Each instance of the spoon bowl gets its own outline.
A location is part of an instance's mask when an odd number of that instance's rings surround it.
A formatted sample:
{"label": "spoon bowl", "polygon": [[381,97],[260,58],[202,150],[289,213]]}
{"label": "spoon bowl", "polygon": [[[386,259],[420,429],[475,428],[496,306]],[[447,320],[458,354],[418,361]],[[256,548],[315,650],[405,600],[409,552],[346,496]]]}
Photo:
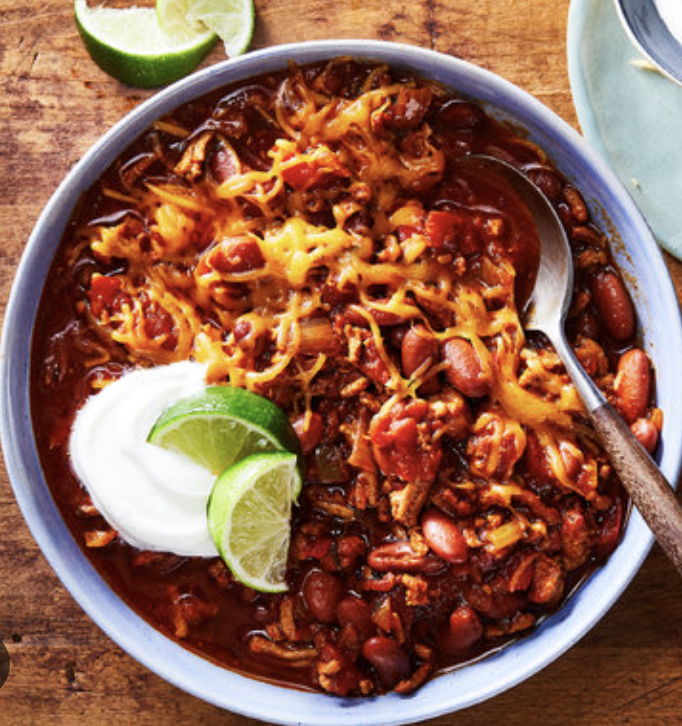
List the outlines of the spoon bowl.
{"label": "spoon bowl", "polygon": [[602,445],[632,500],[669,558],[682,576],[682,507],[675,497],[672,488],[657,466],[612,405],[608,402],[578,361],[565,335],[565,322],[571,299],[574,275],[572,254],[567,236],[555,210],[541,191],[517,168],[497,158],[481,155],[467,157],[467,162],[484,169],[509,185],[524,201],[535,222],[540,244],[540,258],[534,289],[524,311],[524,328],[544,333],[556,350],[582,399],[586,410],[600,438]]}
{"label": "spoon bowl", "polygon": [[480,154],[464,157],[463,163],[492,175],[515,191],[531,214],[535,224],[540,244],[540,258],[533,290],[523,309],[524,327],[528,330],[538,330],[551,337],[562,332],[570,304],[574,278],[572,255],[567,235],[553,206],[535,184],[514,166],[498,158]]}

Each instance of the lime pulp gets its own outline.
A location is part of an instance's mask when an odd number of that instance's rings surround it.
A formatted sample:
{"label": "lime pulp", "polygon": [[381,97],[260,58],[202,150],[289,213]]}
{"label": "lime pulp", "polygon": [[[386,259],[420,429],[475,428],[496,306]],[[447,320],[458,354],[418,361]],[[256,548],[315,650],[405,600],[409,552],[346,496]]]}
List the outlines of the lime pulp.
{"label": "lime pulp", "polygon": [[129,8],[125,9],[89,7],[86,0],[75,0],[74,8],[77,26],[85,46],[93,60],[108,74],[126,84],[139,87],[150,88],[168,84],[186,75],[194,69],[210,51],[217,40],[217,36],[204,26],[176,25],[171,35],[159,27],[156,11],[152,8]]}
{"label": "lime pulp", "polygon": [[218,475],[232,464],[249,455],[258,452],[280,450],[298,451],[300,445],[295,432],[284,412],[268,399],[241,388],[226,386],[210,386],[198,395],[181,400],[163,413],[153,427],[148,437],[148,441],[161,447],[181,453]]}
{"label": "lime pulp", "polygon": [[291,509],[301,489],[301,479],[295,454],[280,451],[254,454],[239,461],[224,471],[216,480],[209,499],[207,512],[209,531],[222,558],[237,580],[251,588],[265,592],[279,592],[287,590],[286,569],[290,537]]}
{"label": "lime pulp", "polygon": [[157,0],[156,9],[160,27],[170,32],[183,23],[198,28],[208,28],[222,40],[228,57],[233,58],[245,52],[250,44],[253,35],[255,22],[255,10],[253,0]]}

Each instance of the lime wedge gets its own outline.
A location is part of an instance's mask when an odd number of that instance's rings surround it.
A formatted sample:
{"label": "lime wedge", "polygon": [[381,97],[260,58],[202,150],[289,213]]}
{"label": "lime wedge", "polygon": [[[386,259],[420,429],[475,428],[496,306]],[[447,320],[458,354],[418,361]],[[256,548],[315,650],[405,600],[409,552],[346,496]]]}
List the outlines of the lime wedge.
{"label": "lime wedge", "polygon": [[253,36],[255,20],[255,10],[253,0],[157,0],[156,8],[159,25],[165,32],[171,32],[183,22],[197,28],[205,27],[209,29],[223,41],[228,57],[232,58],[242,54],[247,50]]}
{"label": "lime wedge", "polygon": [[235,462],[253,453],[266,451],[285,450],[297,452],[299,448],[298,438],[285,413],[268,399],[240,388],[227,386],[211,386],[199,394],[179,401],[163,413],[154,425],[148,437],[150,443],[184,454],[217,475]]}
{"label": "lime wedge", "polygon": [[203,60],[217,40],[217,36],[203,25],[176,22],[168,31],[160,29],[155,9],[133,7],[124,9],[97,7],[89,7],[86,0],[76,0],[74,5],[76,21],[81,37],[92,59],[106,72],[118,80],[129,85],[148,88],[168,84],[188,74]]}
{"label": "lime wedge", "polygon": [[292,506],[301,489],[301,480],[296,455],[288,452],[253,453],[225,470],[215,482],[208,503],[207,515],[209,530],[220,555],[237,580],[251,588],[265,592],[281,592],[287,589],[285,576],[290,537],[290,523]]}

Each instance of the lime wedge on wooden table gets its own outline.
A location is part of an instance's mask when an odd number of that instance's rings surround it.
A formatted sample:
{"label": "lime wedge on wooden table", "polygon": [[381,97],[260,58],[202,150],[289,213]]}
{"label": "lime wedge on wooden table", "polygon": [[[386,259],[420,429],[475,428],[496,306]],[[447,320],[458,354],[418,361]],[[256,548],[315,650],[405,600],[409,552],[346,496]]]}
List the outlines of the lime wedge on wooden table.
{"label": "lime wedge on wooden table", "polygon": [[255,21],[255,10],[253,0],[157,0],[156,7],[159,25],[165,31],[171,33],[184,22],[196,27],[206,27],[216,34],[223,42],[229,58],[233,58],[245,52],[249,45],[253,36]]}
{"label": "lime wedge on wooden table", "polygon": [[251,455],[229,467],[216,480],[209,499],[207,512],[209,531],[222,558],[237,580],[254,589],[265,592],[281,592],[287,589],[285,576],[290,537],[291,510],[302,486],[296,455],[288,452],[270,452]]}
{"label": "lime wedge on wooden table", "polygon": [[148,437],[150,443],[182,453],[217,475],[236,461],[256,452],[283,450],[297,452],[300,446],[297,435],[283,411],[268,399],[241,388],[226,386],[210,386],[201,393],[179,401],[163,413],[153,427]]}
{"label": "lime wedge on wooden table", "polygon": [[205,26],[197,24],[175,24],[170,32],[160,29],[155,9],[133,7],[124,9],[88,6],[86,0],[75,0],[74,8],[77,25],[85,46],[93,60],[106,72],[118,80],[129,85],[148,88],[166,85],[188,74],[202,61],[217,41],[217,36]]}

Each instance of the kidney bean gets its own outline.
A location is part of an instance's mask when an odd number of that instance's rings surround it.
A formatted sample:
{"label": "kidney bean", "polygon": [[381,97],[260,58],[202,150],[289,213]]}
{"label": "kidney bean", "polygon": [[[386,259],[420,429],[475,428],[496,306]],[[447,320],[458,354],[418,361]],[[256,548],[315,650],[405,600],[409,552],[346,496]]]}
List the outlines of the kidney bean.
{"label": "kidney bean", "polygon": [[[401,314],[373,308],[370,312],[377,324],[383,327],[397,326],[408,322],[420,312],[415,305],[413,312],[405,310]],[[350,308],[345,312],[345,316],[348,322],[358,327],[369,328],[370,324],[366,317],[352,308]],[[388,299],[376,299],[377,304],[386,304]]]}
{"label": "kidney bean", "polygon": [[[312,412],[309,418],[304,414],[296,418],[292,423],[294,429],[300,441],[302,452],[306,454],[310,453],[316,448],[320,441],[324,432],[324,421],[321,415],[316,412]],[[309,424],[306,426],[306,419]]]}
{"label": "kidney bean", "polygon": [[400,681],[408,677],[411,669],[409,657],[400,645],[393,639],[385,636],[375,636],[363,642],[362,655],[374,668],[384,688],[391,689]]}
{"label": "kidney bean", "polygon": [[451,384],[465,396],[475,398],[484,396],[489,392],[491,383],[489,379],[484,375],[480,358],[471,343],[461,338],[454,338],[445,342],[444,349],[445,359],[447,363],[446,375]]}
{"label": "kidney bean", "polygon": [[600,245],[601,239],[597,231],[585,225],[577,225],[572,228],[571,233],[571,239],[576,242],[598,249]]}
{"label": "kidney bean", "polygon": [[442,570],[442,563],[433,558],[417,554],[412,548],[408,540],[404,540],[381,545],[370,552],[367,559],[369,566],[377,571],[388,572],[393,570],[418,573],[423,572],[436,572]]}
{"label": "kidney bean", "polygon": [[352,625],[356,630],[362,640],[366,640],[374,634],[376,627],[372,619],[372,611],[370,605],[363,599],[352,595],[348,595],[339,602],[337,608],[337,620],[341,626]]}
{"label": "kidney bean", "polygon": [[638,418],[630,427],[632,432],[648,453],[652,453],[656,447],[658,442],[659,432],[658,428],[648,419],[644,418]]}
{"label": "kidney bean", "polygon": [[603,557],[610,553],[615,547],[618,542],[621,533],[624,510],[623,504],[621,499],[617,498],[614,502],[613,506],[603,515],[596,541],[594,544],[594,550],[598,557]]}
{"label": "kidney bean", "polygon": [[448,628],[443,638],[442,645],[447,652],[454,654],[461,653],[468,650],[480,640],[483,634],[483,628],[476,611],[467,605],[463,605],[451,613],[448,624]]}
{"label": "kidney bean", "polygon": [[451,563],[461,563],[467,560],[468,554],[468,546],[460,529],[454,520],[435,507],[431,507],[423,515],[421,521],[424,536],[427,543],[434,553],[444,560]]}
{"label": "kidney bean", "polygon": [[453,130],[469,131],[474,129],[486,121],[486,117],[482,109],[470,103],[454,99],[447,102],[441,107],[438,113],[438,122]]}
{"label": "kidney bean", "polygon": [[632,349],[623,354],[619,359],[616,378],[614,384],[616,395],[616,407],[629,424],[633,424],[637,419],[645,416],[649,399],[651,374],[649,360],[645,353],[639,349]]}
{"label": "kidney bean", "polygon": [[197,267],[198,274],[202,275],[214,270],[220,273],[230,274],[246,272],[265,266],[265,260],[257,240],[247,236],[238,236],[223,240],[202,256]]}
{"label": "kidney bean", "polygon": [[334,575],[314,568],[306,577],[303,584],[302,593],[307,608],[313,618],[322,623],[335,623],[337,606],[343,591],[343,587],[340,581]]}
{"label": "kidney bean", "polygon": [[241,165],[238,157],[232,148],[224,145],[221,145],[215,150],[210,159],[210,168],[212,176],[218,184],[221,184],[239,173]]}
{"label": "kidney bean", "polygon": [[564,190],[564,197],[570,208],[572,217],[576,222],[583,223],[587,221],[588,217],[588,210],[580,193],[574,188],[570,186],[566,186]]}
{"label": "kidney bean", "polygon": [[561,201],[556,204],[556,210],[559,217],[564,227],[570,229],[573,223],[570,207],[563,201]]}
{"label": "kidney bean", "polygon": [[610,335],[615,339],[620,341],[625,340],[632,336],[635,330],[635,313],[629,296],[620,278],[611,271],[602,271],[594,277],[591,288],[593,300],[602,319]]}
{"label": "kidney bean", "polygon": [[556,202],[561,198],[563,186],[562,181],[556,173],[546,168],[538,168],[529,171],[528,175],[531,180],[544,194],[551,202]]}
{"label": "kidney bean", "polygon": [[567,477],[572,480],[576,480],[582,468],[582,463],[575,453],[572,446],[566,442],[561,442],[559,446],[560,453]]}
{"label": "kidney bean", "polygon": [[527,435],[526,447],[524,453],[523,459],[526,470],[532,479],[538,482],[547,483],[554,481],[554,475],[547,459],[547,453],[534,432],[530,430]]}
{"label": "kidney bean", "polygon": [[406,334],[409,329],[406,325],[402,325],[398,326],[394,326],[389,329],[387,337],[385,340],[389,345],[389,349],[393,348],[398,351],[402,351],[402,345]]}
{"label": "kidney bean", "polygon": [[410,378],[416,370],[422,366],[431,358],[435,356],[437,349],[437,342],[425,326],[418,325],[406,331],[403,338],[401,349],[401,357],[403,372],[406,378]]}

